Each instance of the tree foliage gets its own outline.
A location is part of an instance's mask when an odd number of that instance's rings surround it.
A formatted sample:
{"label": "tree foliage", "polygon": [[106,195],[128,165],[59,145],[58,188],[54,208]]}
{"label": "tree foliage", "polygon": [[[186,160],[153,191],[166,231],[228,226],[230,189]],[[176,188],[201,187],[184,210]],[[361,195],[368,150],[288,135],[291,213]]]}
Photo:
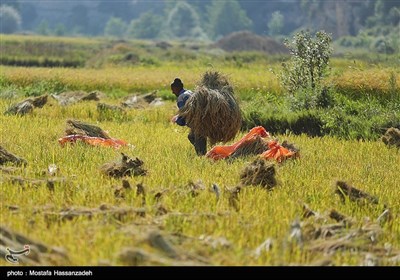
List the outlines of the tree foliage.
{"label": "tree foliage", "polygon": [[0,5],[0,32],[3,33],[9,34],[18,31],[21,25],[21,18],[17,10],[14,8],[10,6],[6,5],[2,5],[1,7]]}
{"label": "tree foliage", "polygon": [[280,11],[276,11],[272,13],[272,17],[268,24],[269,34],[273,36],[276,35],[280,35],[284,26],[284,17]]}
{"label": "tree foliage", "polygon": [[80,30],[79,31],[82,33],[87,33],[87,31],[89,27],[89,17],[88,15],[89,11],[87,7],[81,4],[80,4],[73,7],[72,8],[69,13],[68,18],[68,24],[71,29],[75,28]]}
{"label": "tree foliage", "polygon": [[135,20],[131,21],[130,25],[128,29],[128,33],[132,38],[152,39],[157,38],[159,35],[163,20],[159,15],[156,15],[150,12],[142,13],[139,18]]}
{"label": "tree foliage", "polygon": [[245,11],[241,7],[237,0],[227,1],[222,1],[214,0],[209,8],[208,12],[209,16],[209,32],[212,37],[215,38],[226,35],[235,31],[244,30],[250,29],[252,25],[252,21],[248,17]]}
{"label": "tree foliage", "polygon": [[175,6],[169,11],[167,19],[166,27],[164,30],[165,34],[162,35],[175,38],[200,38],[204,39],[205,35],[200,25],[200,19],[196,11],[192,6],[185,2],[177,2]]}
{"label": "tree foliage", "polygon": [[280,77],[283,85],[289,93],[293,94],[300,89],[309,89],[314,92],[315,88],[320,85],[320,82],[329,63],[330,56],[332,52],[331,43],[332,39],[330,35],[323,31],[317,32],[314,37],[307,31],[300,31],[294,35],[293,41],[284,40],[285,45],[289,48],[291,55],[291,60],[288,62],[283,64],[283,71]]}
{"label": "tree foliage", "polygon": [[36,32],[41,35],[50,35],[50,30],[49,25],[47,21],[48,20],[42,19],[40,23],[38,25],[36,29]]}
{"label": "tree foliage", "polygon": [[134,12],[133,9],[133,2],[135,1],[98,1],[97,10],[99,12],[110,16],[110,20],[112,18],[119,18],[125,20],[130,20],[131,18],[131,13]]}
{"label": "tree foliage", "polygon": [[125,22],[121,19],[120,18],[112,17],[106,24],[104,32],[106,36],[114,37],[119,38],[123,38],[126,32],[127,27]]}

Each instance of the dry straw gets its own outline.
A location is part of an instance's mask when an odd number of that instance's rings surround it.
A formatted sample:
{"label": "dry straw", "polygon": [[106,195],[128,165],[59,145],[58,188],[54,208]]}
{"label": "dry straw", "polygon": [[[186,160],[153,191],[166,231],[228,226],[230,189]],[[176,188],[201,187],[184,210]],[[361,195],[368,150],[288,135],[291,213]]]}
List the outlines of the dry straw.
{"label": "dry straw", "polygon": [[262,159],[256,159],[250,164],[245,167],[242,171],[240,175],[241,182],[243,186],[251,185],[255,186],[259,185],[269,190],[270,190],[277,185],[277,181],[275,177],[276,174],[275,165]]}
{"label": "dry straw", "polygon": [[184,107],[180,110],[179,114],[184,117],[188,126],[192,129],[195,134],[210,138],[211,145],[219,142],[226,142],[231,140],[235,137],[241,126],[241,112],[236,99],[235,100],[233,89],[226,78],[218,72],[205,72],[199,85],[195,89],[193,95],[189,98]]}
{"label": "dry straw", "polygon": [[73,120],[71,119],[66,121],[67,125],[67,126],[65,130],[66,135],[82,135],[92,137],[98,137],[106,139],[110,139],[111,137],[106,133],[108,132],[103,131],[100,127],[86,123],[77,120]]}
{"label": "dry straw", "polygon": [[258,135],[254,138],[252,138],[242,143],[242,144],[227,158],[232,159],[245,156],[262,154],[264,152],[268,150],[268,146],[267,142],[260,136]]}
{"label": "dry straw", "polygon": [[382,138],[382,140],[386,145],[395,147],[400,148],[400,130],[396,128],[392,127],[388,129]]}

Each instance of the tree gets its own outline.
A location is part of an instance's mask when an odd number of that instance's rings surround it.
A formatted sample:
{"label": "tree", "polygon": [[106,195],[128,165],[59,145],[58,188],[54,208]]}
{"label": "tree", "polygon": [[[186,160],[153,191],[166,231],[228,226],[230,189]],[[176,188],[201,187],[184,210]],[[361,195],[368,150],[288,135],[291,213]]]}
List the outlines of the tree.
{"label": "tree", "polygon": [[1,5],[3,6],[0,6],[0,32],[8,34],[13,33],[19,30],[21,25],[21,18],[19,14],[16,9],[10,6],[5,5]]}
{"label": "tree", "polygon": [[28,29],[32,29],[33,27],[33,25],[38,15],[37,12],[37,10],[34,4],[30,3],[22,3],[24,4],[20,5],[20,10],[21,18],[23,19],[22,24],[22,28],[26,30]]}
{"label": "tree", "polygon": [[66,28],[65,27],[62,23],[59,23],[55,26],[54,33],[57,36],[64,36],[66,32]]}
{"label": "tree", "polygon": [[116,37],[119,38],[123,38],[126,32],[127,27],[125,22],[121,19],[119,18],[111,17],[107,23],[105,27],[105,28],[104,32],[106,36]]}
{"label": "tree", "polygon": [[89,23],[89,19],[88,15],[89,11],[87,7],[81,4],[72,7],[68,16],[68,20],[69,26],[72,29],[76,29],[85,34],[88,29]]}
{"label": "tree", "polygon": [[186,38],[190,37],[194,38],[205,37],[205,35],[200,26],[200,20],[198,14],[192,6],[185,2],[177,2],[173,9],[169,12],[166,25],[167,29],[165,30],[166,34],[165,35],[177,38]]}
{"label": "tree", "polygon": [[99,3],[97,6],[97,11],[104,14],[109,15],[114,18],[118,18],[122,19],[126,21],[130,21],[132,17],[133,9],[133,5],[134,1],[99,1]]}
{"label": "tree", "polygon": [[50,33],[49,25],[48,24],[47,20],[43,19],[39,24],[36,29],[38,34],[45,35],[49,35]]}
{"label": "tree", "polygon": [[163,21],[161,17],[150,12],[146,12],[146,13],[141,14],[139,18],[135,20],[131,21],[130,25],[128,29],[128,34],[134,38],[151,39],[157,38],[160,32],[160,30],[162,25],[162,21]]}
{"label": "tree", "polygon": [[284,26],[284,18],[280,11],[276,11],[272,13],[272,17],[268,24],[269,34],[272,36],[276,35],[280,35],[282,30]]}
{"label": "tree", "polygon": [[389,16],[388,18],[390,22],[393,26],[399,25],[400,23],[400,7],[394,7],[390,9]]}
{"label": "tree", "polygon": [[209,32],[212,37],[215,38],[226,35],[235,31],[244,30],[248,29],[252,26],[252,22],[247,16],[245,11],[241,7],[237,0],[228,1],[224,1],[214,0],[209,8]]}
{"label": "tree", "polygon": [[5,5],[13,8],[18,12],[20,12],[20,4],[18,0],[1,0],[1,5]]}
{"label": "tree", "polygon": [[332,41],[331,36],[323,31],[317,32],[313,38],[308,31],[302,31],[295,34],[294,39],[292,42],[285,40],[285,45],[289,48],[291,55],[291,60],[287,63],[283,63],[283,71],[280,78],[283,85],[288,91],[289,93],[293,94],[300,89],[311,89],[313,93],[319,84],[328,65],[332,49],[330,45]]}

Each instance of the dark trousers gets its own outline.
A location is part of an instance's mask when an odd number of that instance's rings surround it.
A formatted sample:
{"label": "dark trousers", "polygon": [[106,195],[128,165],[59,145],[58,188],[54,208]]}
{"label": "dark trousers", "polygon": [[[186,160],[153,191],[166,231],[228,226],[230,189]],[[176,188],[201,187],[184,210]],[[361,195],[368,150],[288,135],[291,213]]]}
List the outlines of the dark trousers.
{"label": "dark trousers", "polygon": [[188,136],[189,141],[191,142],[194,147],[197,154],[197,155],[201,156],[206,154],[207,152],[207,138],[200,136],[194,134],[192,130],[190,130],[190,132]]}

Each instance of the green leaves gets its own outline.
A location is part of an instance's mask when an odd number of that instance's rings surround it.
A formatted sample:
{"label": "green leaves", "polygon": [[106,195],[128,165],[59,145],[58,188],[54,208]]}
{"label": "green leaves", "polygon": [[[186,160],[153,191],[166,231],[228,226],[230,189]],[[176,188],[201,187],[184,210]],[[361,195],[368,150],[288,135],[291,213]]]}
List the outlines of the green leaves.
{"label": "green leaves", "polygon": [[289,62],[282,64],[283,70],[280,76],[281,82],[289,93],[293,94],[300,89],[310,89],[314,92],[315,88],[319,85],[325,71],[328,65],[332,49],[330,45],[332,41],[332,37],[323,31],[317,32],[313,38],[308,31],[301,31],[295,35],[292,42],[285,40],[284,43],[289,49],[292,56]]}

